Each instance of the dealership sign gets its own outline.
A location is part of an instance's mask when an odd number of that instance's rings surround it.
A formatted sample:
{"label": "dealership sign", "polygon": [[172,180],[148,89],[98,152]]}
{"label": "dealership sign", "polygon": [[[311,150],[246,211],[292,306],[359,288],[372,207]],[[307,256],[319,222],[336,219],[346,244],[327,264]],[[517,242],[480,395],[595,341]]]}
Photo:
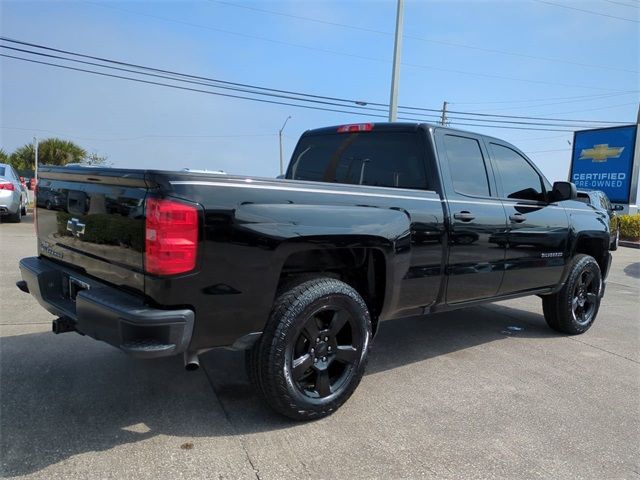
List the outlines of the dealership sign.
{"label": "dealership sign", "polygon": [[633,172],[634,155],[637,133],[637,125],[626,126],[574,132],[574,137],[572,159],[570,173],[570,181],[576,184],[578,189],[592,189],[604,191],[612,202],[628,204]]}

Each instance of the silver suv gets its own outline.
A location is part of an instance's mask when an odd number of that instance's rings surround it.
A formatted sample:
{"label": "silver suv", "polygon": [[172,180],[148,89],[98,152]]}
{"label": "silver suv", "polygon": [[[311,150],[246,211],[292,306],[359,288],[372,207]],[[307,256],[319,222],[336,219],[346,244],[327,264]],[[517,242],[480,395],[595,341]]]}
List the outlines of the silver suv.
{"label": "silver suv", "polygon": [[26,215],[26,212],[28,200],[27,193],[20,181],[19,176],[12,166],[5,164],[0,164],[0,216],[7,219],[12,222],[20,222],[23,215]]}

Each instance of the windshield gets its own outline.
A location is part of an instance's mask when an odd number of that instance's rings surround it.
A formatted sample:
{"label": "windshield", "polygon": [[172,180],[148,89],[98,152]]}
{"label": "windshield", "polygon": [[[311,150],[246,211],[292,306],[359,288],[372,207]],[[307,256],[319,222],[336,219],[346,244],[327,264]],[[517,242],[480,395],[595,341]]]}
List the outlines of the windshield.
{"label": "windshield", "polygon": [[377,133],[366,133],[311,135],[302,138],[297,147],[285,178],[301,180],[404,188],[427,189],[429,184],[426,177],[424,161],[424,148],[421,143],[419,134],[408,132],[381,132]]}

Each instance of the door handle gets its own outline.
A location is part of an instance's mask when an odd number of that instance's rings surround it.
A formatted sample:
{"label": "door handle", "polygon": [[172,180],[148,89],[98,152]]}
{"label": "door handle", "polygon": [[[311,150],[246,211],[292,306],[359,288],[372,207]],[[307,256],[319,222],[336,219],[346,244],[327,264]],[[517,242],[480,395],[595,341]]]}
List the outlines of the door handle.
{"label": "door handle", "polygon": [[520,223],[525,221],[526,220],[526,216],[522,215],[524,214],[517,213],[516,214],[510,215],[509,218],[512,222],[516,223]]}
{"label": "door handle", "polygon": [[475,216],[468,211],[462,211],[454,214],[454,219],[461,220],[459,221],[467,222],[471,221],[475,219]]}

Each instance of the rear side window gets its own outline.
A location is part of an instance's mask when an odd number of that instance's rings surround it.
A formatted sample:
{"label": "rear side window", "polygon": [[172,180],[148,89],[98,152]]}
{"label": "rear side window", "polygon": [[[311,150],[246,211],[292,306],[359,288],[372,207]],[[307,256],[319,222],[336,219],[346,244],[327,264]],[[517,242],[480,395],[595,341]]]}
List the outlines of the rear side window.
{"label": "rear side window", "polygon": [[287,175],[290,179],[387,187],[422,189],[433,189],[433,183],[428,180],[425,171],[425,151],[418,133],[402,132],[367,132],[363,133],[310,135],[301,139],[292,158]]}
{"label": "rear side window", "polygon": [[542,180],[540,176],[524,157],[510,148],[497,144],[491,143],[491,148],[492,156],[502,182],[505,197],[512,199],[518,199],[544,201],[545,198]]}
{"label": "rear side window", "polygon": [[486,167],[480,146],[477,140],[470,138],[453,135],[445,135],[443,141],[454,190],[458,193],[473,196],[490,196],[490,191]]}
{"label": "rear side window", "polygon": [[4,166],[0,166],[0,176],[4,177],[5,175],[5,168]]}

